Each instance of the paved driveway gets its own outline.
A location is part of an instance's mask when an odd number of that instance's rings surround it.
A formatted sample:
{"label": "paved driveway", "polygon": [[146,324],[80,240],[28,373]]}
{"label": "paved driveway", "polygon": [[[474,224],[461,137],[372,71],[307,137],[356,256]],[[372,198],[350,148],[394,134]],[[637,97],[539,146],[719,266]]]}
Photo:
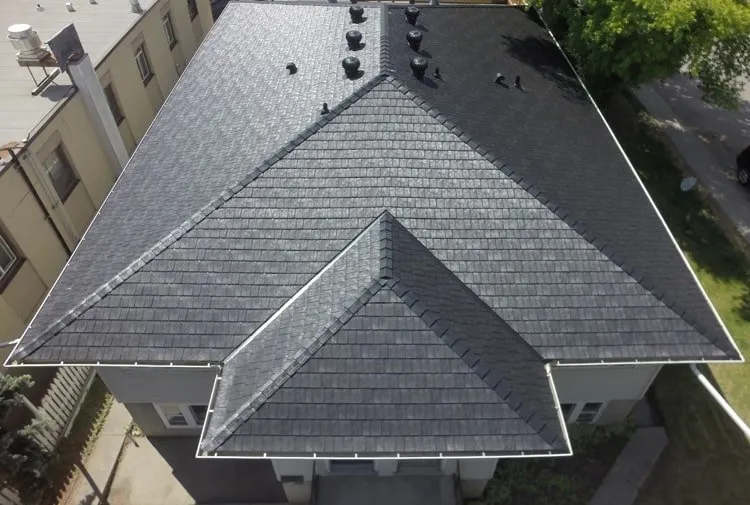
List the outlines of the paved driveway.
{"label": "paved driveway", "polygon": [[685,76],[678,76],[662,83],[645,86],[636,91],[638,98],[654,117],[667,126],[666,131],[675,146],[705,188],[709,190],[728,218],[732,220],[745,240],[750,244],[750,191],[737,183],[735,173],[735,156],[750,143],[750,90],[745,90],[743,103],[740,111],[728,111],[705,104],[700,98],[701,94],[694,81]]}
{"label": "paved driveway", "polygon": [[282,486],[276,479],[270,460],[197,460],[194,456],[198,440],[193,437],[159,437],[147,438],[136,438],[137,446],[132,443],[126,447],[115,473],[108,497],[108,505],[184,505],[230,503],[269,503],[286,502]]}

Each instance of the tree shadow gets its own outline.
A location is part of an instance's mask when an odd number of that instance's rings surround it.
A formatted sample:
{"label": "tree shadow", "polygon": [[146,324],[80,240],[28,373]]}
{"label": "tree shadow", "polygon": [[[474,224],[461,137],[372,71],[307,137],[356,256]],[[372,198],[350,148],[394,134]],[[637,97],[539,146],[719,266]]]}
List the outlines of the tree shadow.
{"label": "tree shadow", "polygon": [[574,102],[586,102],[588,98],[584,90],[572,70],[565,71],[569,66],[560,53],[556,45],[550,40],[529,36],[520,37],[504,34],[502,37],[504,46],[508,55],[526,65],[539,76],[552,83],[560,90],[563,97]]}

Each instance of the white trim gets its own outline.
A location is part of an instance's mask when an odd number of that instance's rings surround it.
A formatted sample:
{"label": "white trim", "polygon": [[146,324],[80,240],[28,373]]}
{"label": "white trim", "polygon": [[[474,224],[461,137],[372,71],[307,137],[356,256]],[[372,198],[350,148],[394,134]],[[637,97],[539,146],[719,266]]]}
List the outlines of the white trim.
{"label": "white trim", "polygon": [[[109,191],[89,223],[86,229],[78,242],[75,246],[68,259],[52,285],[48,290],[42,302],[37,308],[33,316],[25,328],[18,342],[3,364],[4,367],[27,366],[65,366],[62,361],[58,364],[51,364],[41,365],[31,364],[27,365],[22,363],[9,364],[9,361],[16,352],[17,348],[22,342],[24,337],[42,309],[50,295],[63,275],[71,260],[74,256],[80,244],[84,242],[87,234],[106,203],[114,191],[123,174],[144,142],[139,142],[136,147],[128,162]],[[186,67],[180,75],[164,101],[166,103],[183,78],[187,70],[193,63],[205,43],[209,38],[209,35],[214,29],[216,22],[210,28],[208,33],[201,42],[189,60]],[[142,139],[146,137],[150,132],[163,110],[163,105],[157,112],[143,136]],[[68,366],[94,366],[90,363],[88,364],[77,364]],[[112,365],[115,366],[133,366],[131,365]],[[207,366],[211,366],[210,362]]]}
{"label": "white trim", "polygon": [[398,454],[391,456],[377,456],[363,455],[360,459],[353,455],[321,454],[319,455],[315,454],[311,456],[292,456],[271,454],[239,456],[220,455],[216,453],[206,454],[197,454],[195,458],[202,459],[227,459],[250,460],[266,460],[270,459],[287,460],[328,460],[332,459],[341,460],[353,460],[357,459],[370,460],[410,460],[453,459],[457,460],[466,459],[511,459],[534,458],[544,458],[567,457],[573,453],[553,453],[518,454],[510,455],[494,453],[485,453],[474,455],[457,455],[450,453],[441,454],[436,456],[402,456]]}
{"label": "white trim", "polygon": [[207,412],[205,420],[201,431],[196,449],[195,456],[196,458],[201,457],[201,446],[206,434],[206,430],[211,418],[214,411],[213,407],[215,400],[215,396],[218,389],[218,384],[222,379],[220,371],[215,377],[209,399]]}
{"label": "white trim", "polygon": [[[139,364],[137,361],[132,363],[102,363],[98,362],[80,363],[73,363],[61,361],[60,362],[40,363],[5,363],[3,366],[7,368],[61,367],[89,367],[112,368],[164,368],[195,369],[220,368],[220,362],[195,365],[175,364],[171,363],[165,364]],[[20,342],[22,337],[13,342]]]}
{"label": "white trim", "polygon": [[382,212],[341,251],[322,269],[314,276],[288,300],[268,319],[257,329],[241,344],[222,361],[228,363],[261,333],[291,305],[301,296],[346,253],[373,227],[378,223],[384,212]]}
{"label": "white trim", "polygon": [[[190,407],[199,404],[167,403],[152,403],[152,404],[162,421],[165,427],[169,429],[196,429],[202,426],[205,426],[207,418],[208,410],[203,425],[199,424]],[[168,418],[161,407],[166,405],[175,406],[180,412],[187,424],[185,425],[173,425],[169,422]]]}
{"label": "white trim", "polygon": [[[144,83],[150,78],[152,77],[154,73],[147,55],[145,45],[145,41],[138,46],[135,52],[134,56],[138,69],[141,79]],[[147,70],[147,72],[144,76],[144,70]],[[142,65],[146,67],[142,69]]]}
{"label": "white trim", "polygon": [[672,233],[629,158],[588,89],[565,52],[540,14],[539,16],[553,41],[560,51],[596,110],[618,148],[623,156],[633,175],[639,184],[668,235],[702,294],[729,341],[734,348],[740,358],[739,360],[730,360],[734,362],[744,362],[745,360],[735,342],[692,268]]}
{"label": "white trim", "polygon": [[607,361],[603,360],[595,362],[564,362],[553,360],[556,367],[598,367],[621,366],[644,365],[662,365],[704,363],[710,364],[715,363],[719,364],[724,363],[744,363],[744,358],[741,360],[730,359],[686,359],[664,360],[654,360],[656,361],[634,359],[633,361]]}
{"label": "white trim", "polygon": [[562,427],[564,439],[568,450],[568,455],[573,455],[573,451],[568,432],[567,427],[566,419],[564,419],[559,399],[551,369],[553,367],[547,362],[544,366],[553,397],[555,409],[558,417],[558,421]]}

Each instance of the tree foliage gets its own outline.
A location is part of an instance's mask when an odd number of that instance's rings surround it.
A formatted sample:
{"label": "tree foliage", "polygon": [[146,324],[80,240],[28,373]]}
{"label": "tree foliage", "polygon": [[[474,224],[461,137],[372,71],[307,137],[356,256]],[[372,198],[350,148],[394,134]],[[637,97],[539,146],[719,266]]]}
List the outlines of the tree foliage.
{"label": "tree foliage", "polygon": [[591,88],[597,94],[607,94],[623,86],[630,87],[669,77],[686,68],[692,75],[698,78],[706,101],[730,108],[738,106],[743,77],[750,77],[750,8],[745,0],[531,0],[533,5],[541,8],[543,17],[568,52],[573,57]]}
{"label": "tree foliage", "polygon": [[[31,503],[43,490],[47,486],[46,470],[50,461],[50,455],[36,441],[32,436],[34,430],[39,428],[37,424],[32,423],[25,430],[11,431],[0,425],[0,485],[10,485],[19,491],[25,503]],[[28,375],[16,376],[1,375],[0,380],[0,421],[5,420],[10,409],[21,404],[20,394],[33,384]]]}

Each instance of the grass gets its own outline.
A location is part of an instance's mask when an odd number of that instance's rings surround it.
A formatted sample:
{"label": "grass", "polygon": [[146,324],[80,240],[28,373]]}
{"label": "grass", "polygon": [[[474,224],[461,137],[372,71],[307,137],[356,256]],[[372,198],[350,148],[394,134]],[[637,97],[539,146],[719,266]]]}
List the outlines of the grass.
{"label": "grass", "polygon": [[41,502],[42,505],[52,505],[60,502],[70,484],[76,479],[79,464],[89,455],[100,432],[114,399],[98,376],[94,380],[68,437],[61,442],[58,448],[55,460],[50,469],[50,477],[53,485]]}
{"label": "grass", "polygon": [[[734,236],[732,226],[708,204],[707,196],[698,191],[684,193],[678,187],[685,173],[666,144],[658,125],[645,114],[636,112],[630,102],[622,101],[608,110],[608,118],[642,179],[711,300],[744,356],[750,356],[750,259],[750,253],[746,244]],[[711,371],[721,390],[741,416],[750,423],[750,364],[720,364],[711,366]]]}
{"label": "grass", "polygon": [[[607,109],[607,116],[624,147],[717,310],[744,355],[750,355],[750,256],[743,243],[735,237],[731,226],[722,215],[713,210],[707,197],[699,191],[682,193],[678,185],[685,175],[679,162],[673,155],[658,124],[626,100],[617,100]],[[745,503],[750,495],[750,445],[694,378],[686,366],[672,366],[664,368],[654,385],[654,394],[670,438],[670,443],[646,486],[639,495],[638,505],[715,505]],[[705,369],[741,416],[750,422],[750,364],[717,364]]]}
{"label": "grass", "polygon": [[552,503],[556,505],[587,505],[611,466],[633,432],[633,426],[627,423],[622,425],[608,426],[576,425],[570,426],[571,442],[574,448],[574,455],[570,457],[554,458],[518,459],[499,460],[495,475],[488,485],[481,500],[470,501],[468,505],[548,505]]}

